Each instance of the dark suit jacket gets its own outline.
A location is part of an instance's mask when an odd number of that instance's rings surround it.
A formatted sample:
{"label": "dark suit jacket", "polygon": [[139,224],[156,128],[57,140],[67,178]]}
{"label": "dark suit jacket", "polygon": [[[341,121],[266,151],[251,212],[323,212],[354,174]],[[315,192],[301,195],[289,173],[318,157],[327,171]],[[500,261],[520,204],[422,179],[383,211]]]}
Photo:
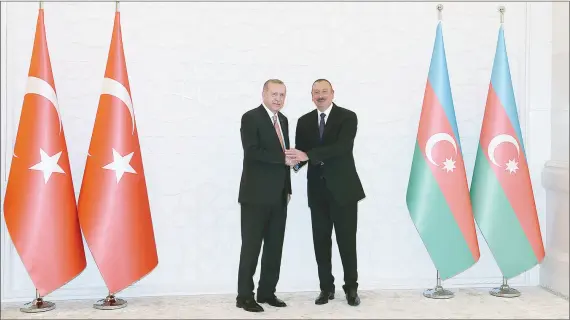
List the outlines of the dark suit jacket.
{"label": "dark suit jacket", "polygon": [[[285,164],[285,155],[282,149],[276,132],[273,126],[273,122],[263,105],[247,112],[242,116],[240,132],[244,153],[243,166],[238,201],[242,203],[257,204],[275,204],[282,200],[285,193],[291,194],[291,186],[290,167]],[[288,119],[278,112],[279,121],[283,132],[285,147],[289,149],[289,142]]]}
{"label": "dark suit jacket", "polygon": [[337,202],[342,205],[356,202],[364,198],[365,194],[355,166],[353,154],[353,147],[357,129],[357,115],[351,111],[333,104],[331,111],[327,119],[322,144],[319,140],[318,113],[316,109],[302,116],[298,121],[296,131],[295,148],[302,151],[306,152],[309,158],[308,162],[303,162],[300,166],[308,164],[307,177],[307,190],[309,207],[311,206],[316,193],[323,192],[319,179],[324,179],[327,187]]}

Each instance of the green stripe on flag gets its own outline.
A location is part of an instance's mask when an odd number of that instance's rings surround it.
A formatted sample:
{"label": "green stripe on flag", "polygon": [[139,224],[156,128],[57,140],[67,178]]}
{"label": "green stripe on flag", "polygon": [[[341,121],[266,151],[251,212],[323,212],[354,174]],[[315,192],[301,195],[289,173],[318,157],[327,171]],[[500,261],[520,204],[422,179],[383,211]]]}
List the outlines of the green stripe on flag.
{"label": "green stripe on flag", "polygon": [[505,278],[512,278],[531,268],[538,263],[532,248],[508,199],[479,144],[470,192],[473,210],[476,222]]}
{"label": "green stripe on flag", "polygon": [[442,280],[450,278],[466,270],[475,263],[471,252],[459,227],[436,180],[426,162],[416,140],[416,144],[406,199],[409,212],[419,234]]}

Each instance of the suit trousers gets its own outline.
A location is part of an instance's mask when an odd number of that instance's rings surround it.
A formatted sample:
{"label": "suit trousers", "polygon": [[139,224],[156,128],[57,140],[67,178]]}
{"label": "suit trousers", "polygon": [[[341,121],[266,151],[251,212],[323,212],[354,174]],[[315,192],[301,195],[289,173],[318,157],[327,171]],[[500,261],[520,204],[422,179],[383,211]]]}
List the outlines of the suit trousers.
{"label": "suit trousers", "polygon": [[242,241],[238,275],[238,299],[244,299],[253,298],[254,283],[253,280],[257,265],[262,243],[263,241],[263,249],[259,284],[257,294],[258,298],[269,298],[274,296],[279,277],[287,213],[287,197],[285,191],[281,201],[272,205],[241,204],[241,237]]}
{"label": "suit trousers", "polygon": [[344,284],[343,288],[345,292],[349,289],[357,289],[358,283],[356,242],[357,226],[357,202],[346,205],[340,205],[334,198],[331,193],[327,188],[325,178],[321,177],[316,185],[317,191],[313,193],[315,195],[314,200],[311,205],[311,214],[313,241],[316,260],[318,267],[318,273],[320,284],[320,290],[328,292],[335,292],[334,277],[332,274],[332,231],[334,227],[338,247],[344,271]]}

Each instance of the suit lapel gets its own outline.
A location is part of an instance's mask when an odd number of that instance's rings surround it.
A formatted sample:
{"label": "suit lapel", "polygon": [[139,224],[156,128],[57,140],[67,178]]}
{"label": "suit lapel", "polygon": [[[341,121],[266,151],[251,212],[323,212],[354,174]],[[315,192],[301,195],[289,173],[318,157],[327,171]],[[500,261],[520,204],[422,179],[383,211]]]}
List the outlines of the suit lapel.
{"label": "suit lapel", "polygon": [[310,136],[310,138],[311,136],[313,141],[312,141],[314,145],[318,145],[320,144],[319,131],[319,124],[318,113],[317,108],[310,113],[309,119],[310,123],[308,123],[308,128]]}
{"label": "suit lapel", "polygon": [[[326,140],[328,135],[330,135],[330,131],[336,126],[338,120],[339,120],[338,108],[333,102],[332,108],[326,120],[325,127],[323,134],[323,142],[324,144]],[[316,108],[311,114],[310,119],[311,117],[311,125],[310,123],[311,130],[311,134],[314,138],[315,145],[323,144],[320,141],[319,130],[319,122],[320,122],[318,110]]]}
{"label": "suit lapel", "polygon": [[[267,111],[261,103],[260,107],[260,115],[262,118],[265,117],[266,121],[264,121],[268,126],[268,130],[272,131],[272,135],[274,138],[274,142],[279,149],[282,149],[280,141],[274,126],[272,119],[267,112]],[[289,136],[288,127],[285,122],[284,115],[279,112],[277,113],[279,122],[283,136],[285,147],[287,149],[289,149]]]}
{"label": "suit lapel", "polygon": [[268,134],[272,136],[274,141],[274,144],[280,148],[278,149],[282,149],[280,145],[279,139],[273,125],[273,122],[267,111],[263,105],[261,104],[259,108],[260,117],[266,120],[263,120],[264,125],[268,133]]}
{"label": "suit lapel", "polygon": [[331,105],[331,110],[329,114],[328,118],[326,122],[325,129],[323,135],[323,142],[324,142],[326,138],[328,133],[330,132],[331,128],[335,126],[338,119],[339,118],[337,112],[338,107],[333,103],[332,107]]}

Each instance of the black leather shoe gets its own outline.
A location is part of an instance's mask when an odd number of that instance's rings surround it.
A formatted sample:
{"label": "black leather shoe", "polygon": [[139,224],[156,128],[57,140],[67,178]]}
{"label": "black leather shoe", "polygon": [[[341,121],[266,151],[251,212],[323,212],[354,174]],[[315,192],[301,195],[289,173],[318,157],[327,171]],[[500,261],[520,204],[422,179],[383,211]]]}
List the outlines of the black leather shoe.
{"label": "black leather shoe", "polygon": [[315,301],[315,304],[320,305],[322,305],[328,303],[329,300],[333,300],[334,298],[334,292],[331,292],[321,291],[319,295]]}
{"label": "black leather shoe", "polygon": [[358,306],[360,303],[360,299],[357,293],[356,289],[351,289],[346,292],[346,298],[349,305],[354,306]]}
{"label": "black leather shoe", "polygon": [[250,299],[238,299],[236,303],[236,307],[241,308],[247,311],[252,312],[262,312],[265,310],[252,298],[248,298]]}
{"label": "black leather shoe", "polygon": [[272,306],[277,307],[285,307],[287,306],[286,303],[275,296],[268,298],[259,298],[258,296],[257,302],[260,303],[266,303]]}

